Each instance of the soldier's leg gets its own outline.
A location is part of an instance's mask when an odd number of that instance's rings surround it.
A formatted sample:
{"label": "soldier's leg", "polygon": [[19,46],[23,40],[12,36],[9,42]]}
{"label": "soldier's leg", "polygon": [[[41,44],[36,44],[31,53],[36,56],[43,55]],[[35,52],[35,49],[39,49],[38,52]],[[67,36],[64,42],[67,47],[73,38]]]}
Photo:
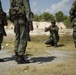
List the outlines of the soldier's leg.
{"label": "soldier's leg", "polygon": [[20,24],[20,37],[19,44],[18,53],[18,57],[17,62],[18,64],[29,63],[29,61],[25,61],[24,55],[26,50],[27,43],[27,39],[26,32],[25,24]]}
{"label": "soldier's leg", "polygon": [[14,24],[15,24],[15,30],[14,28],[15,36],[15,48],[14,50],[15,54],[15,58],[16,56],[15,61],[19,60],[18,59],[18,53],[20,40],[20,27],[17,22],[17,19]]}
{"label": "soldier's leg", "polygon": [[27,39],[25,26],[24,24],[22,25],[20,25],[20,41],[18,53],[20,55],[24,55],[26,50],[27,43]]}
{"label": "soldier's leg", "polygon": [[3,36],[4,35],[0,34],[0,51],[1,49],[1,45],[3,41]]}
{"label": "soldier's leg", "polygon": [[20,27],[17,22],[15,25],[15,50],[14,48],[15,53],[18,53],[20,40]]}
{"label": "soldier's leg", "polygon": [[49,39],[45,41],[45,44],[49,45],[50,44],[50,40]]}
{"label": "soldier's leg", "polygon": [[73,37],[75,46],[76,49],[76,31],[74,31],[73,33]]}
{"label": "soldier's leg", "polygon": [[[4,35],[0,34],[0,51],[1,49],[1,45],[3,41],[3,36]],[[4,59],[0,59],[0,62],[4,62]]]}
{"label": "soldier's leg", "polygon": [[49,45],[53,44],[53,40],[51,36],[46,42],[45,40],[45,44]]}
{"label": "soldier's leg", "polygon": [[57,41],[58,43],[57,38],[55,34],[53,35],[54,43],[54,47],[57,47]]}
{"label": "soldier's leg", "polygon": [[52,46],[54,46],[54,39],[52,42]]}

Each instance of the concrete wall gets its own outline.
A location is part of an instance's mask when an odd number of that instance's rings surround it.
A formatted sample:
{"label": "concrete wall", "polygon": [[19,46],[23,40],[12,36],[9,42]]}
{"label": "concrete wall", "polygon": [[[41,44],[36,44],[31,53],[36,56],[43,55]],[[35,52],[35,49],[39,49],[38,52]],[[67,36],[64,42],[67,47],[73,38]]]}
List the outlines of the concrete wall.
{"label": "concrete wall", "polygon": [[[47,27],[52,24],[49,22],[38,22],[34,21],[33,24],[34,30],[44,30],[46,26]],[[57,26],[61,29],[66,29],[65,25],[61,22],[60,23],[56,23]],[[8,21],[8,26],[5,28],[9,29],[13,29],[14,27],[13,23],[9,22]]]}
{"label": "concrete wall", "polygon": [[[38,29],[45,29],[45,27],[47,27],[52,24],[49,22],[38,22],[34,21],[33,24],[35,30]],[[57,26],[61,29],[66,29],[65,25],[61,22],[60,23],[56,23]]]}

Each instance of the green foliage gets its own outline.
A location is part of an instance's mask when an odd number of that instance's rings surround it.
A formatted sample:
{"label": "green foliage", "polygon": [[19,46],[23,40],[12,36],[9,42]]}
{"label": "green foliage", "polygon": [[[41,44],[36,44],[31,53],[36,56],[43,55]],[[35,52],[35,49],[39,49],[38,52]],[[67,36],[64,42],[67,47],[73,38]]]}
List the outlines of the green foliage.
{"label": "green foliage", "polygon": [[64,15],[63,17],[63,21],[64,21],[69,18],[68,16]]}
{"label": "green foliage", "polygon": [[54,16],[51,14],[47,12],[45,12],[40,15],[34,15],[33,20],[36,21],[45,21],[50,22],[53,18],[54,20]]}
{"label": "green foliage", "polygon": [[63,22],[64,18],[63,20],[64,15],[62,11],[57,12],[55,15],[57,23],[58,22]]}
{"label": "green foliage", "polygon": [[[35,14],[33,16],[33,21],[44,21],[49,22],[55,19],[56,17],[56,21],[59,22],[63,22],[66,26],[67,28],[71,28],[70,19],[68,16],[64,15],[65,14],[61,11],[58,12],[54,15],[47,12],[45,12],[39,15]],[[9,15],[7,15],[7,20],[9,20]]]}
{"label": "green foliage", "polygon": [[38,16],[37,14],[33,16],[33,21],[40,21],[40,16]]}
{"label": "green foliage", "polygon": [[41,15],[42,21],[45,21],[50,22],[53,18],[54,20],[54,16],[51,14],[47,12],[45,12]]}
{"label": "green foliage", "polygon": [[66,25],[66,28],[72,28],[71,25],[70,18],[68,16],[68,18],[64,20],[64,24]]}

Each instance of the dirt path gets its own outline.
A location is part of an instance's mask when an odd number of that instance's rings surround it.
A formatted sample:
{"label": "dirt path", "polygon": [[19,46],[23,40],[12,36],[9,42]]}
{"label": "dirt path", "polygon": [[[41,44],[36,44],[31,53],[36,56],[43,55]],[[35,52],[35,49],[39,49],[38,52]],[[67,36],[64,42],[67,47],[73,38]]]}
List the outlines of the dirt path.
{"label": "dirt path", "polygon": [[[38,56],[32,56],[31,58],[29,57],[31,59],[36,61],[36,62],[28,64],[25,65],[30,65],[28,66],[33,65],[35,66],[38,65],[36,66],[41,65],[45,65],[49,64],[60,63],[68,61],[75,61],[76,63],[76,59],[71,56],[72,55],[74,54],[75,56],[76,52],[76,51],[68,51],[70,52],[66,51],[59,51],[55,50],[53,51],[49,50],[45,51],[48,53]],[[10,51],[6,50],[3,50],[1,51],[0,52],[0,58],[4,58],[5,62],[0,62],[0,70],[5,70],[10,68],[17,67],[18,66],[16,62],[14,61],[15,57],[13,54],[9,54],[8,52]]]}

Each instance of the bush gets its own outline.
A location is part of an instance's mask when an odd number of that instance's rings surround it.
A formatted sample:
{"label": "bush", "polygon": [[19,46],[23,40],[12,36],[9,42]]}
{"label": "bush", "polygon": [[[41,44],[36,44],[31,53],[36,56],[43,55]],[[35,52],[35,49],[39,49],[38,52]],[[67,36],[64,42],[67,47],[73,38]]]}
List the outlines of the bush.
{"label": "bush", "polygon": [[71,25],[70,18],[68,18],[64,20],[64,24],[66,25],[66,28],[72,28]]}

